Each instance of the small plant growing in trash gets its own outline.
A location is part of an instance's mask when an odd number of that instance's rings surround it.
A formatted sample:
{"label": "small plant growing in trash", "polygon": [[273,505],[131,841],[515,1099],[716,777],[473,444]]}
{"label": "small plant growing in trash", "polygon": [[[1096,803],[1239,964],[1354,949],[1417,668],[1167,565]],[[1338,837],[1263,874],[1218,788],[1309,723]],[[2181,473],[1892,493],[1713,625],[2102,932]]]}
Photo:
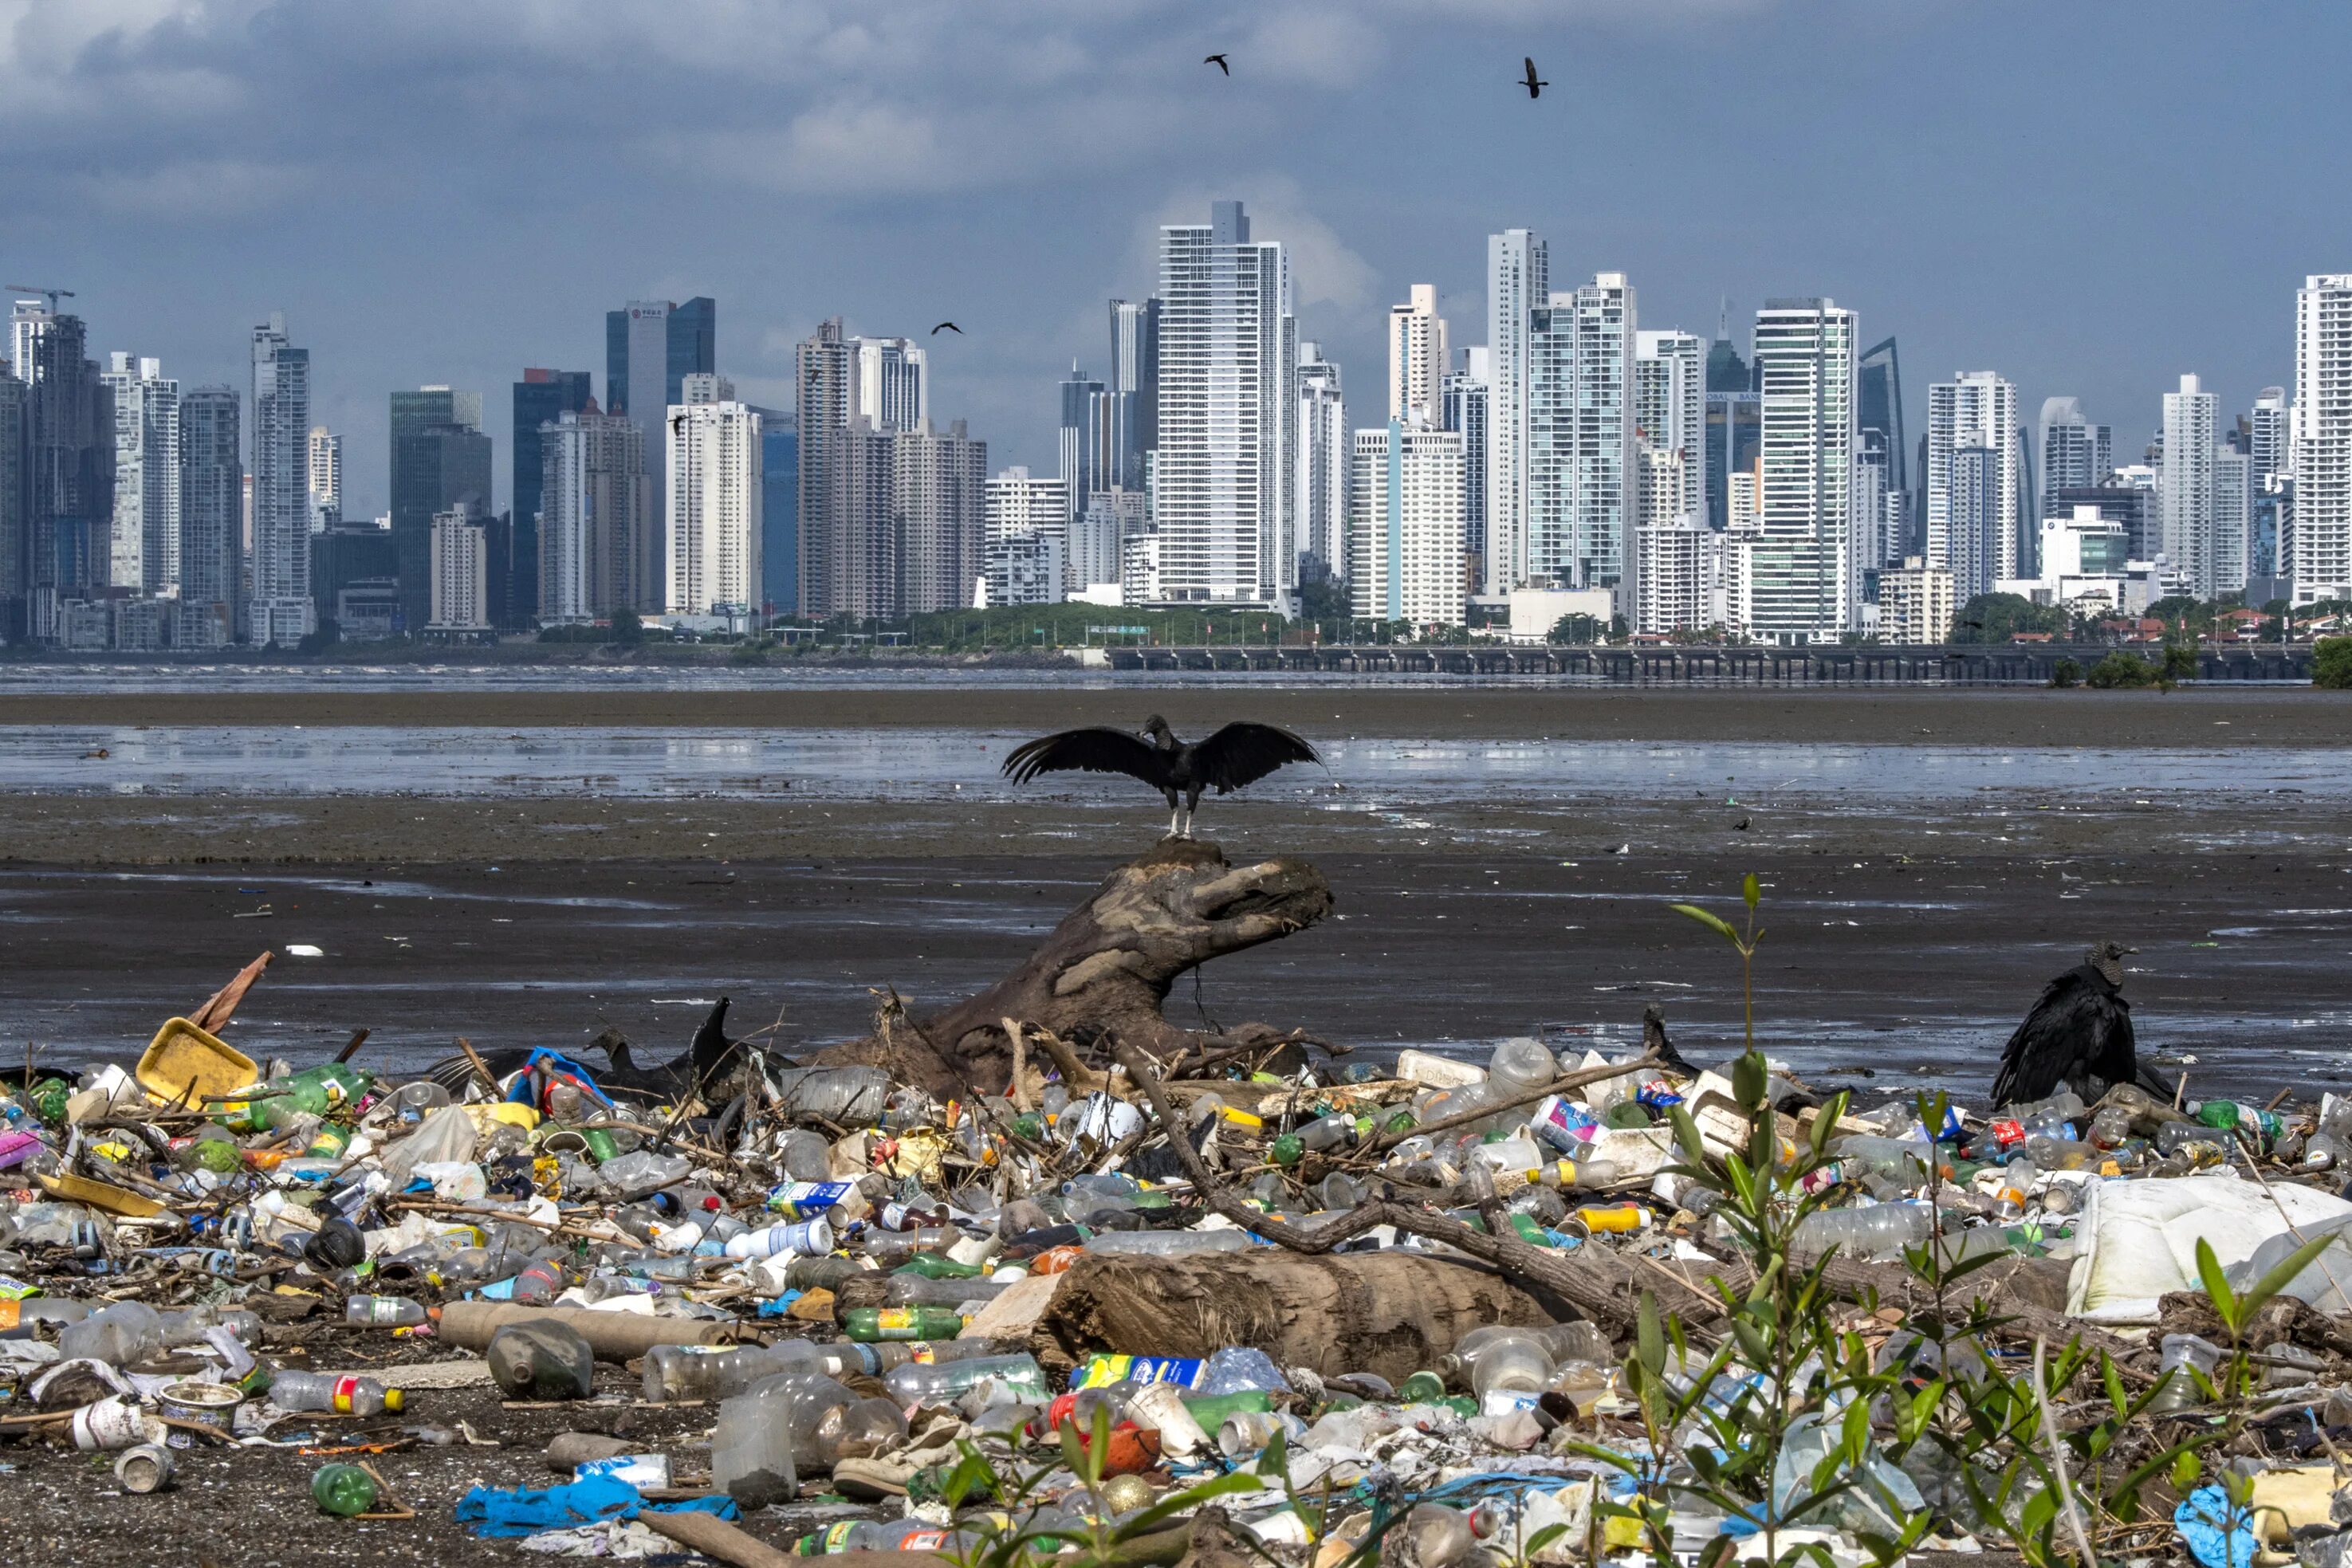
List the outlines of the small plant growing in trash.
{"label": "small plant growing in trash", "polygon": [[1753,986],[1753,958],[1764,931],[1756,925],[1761,885],[1756,873],[1748,873],[1742,880],[1742,896],[1748,911],[1744,933],[1711,912],[1695,904],[1676,904],[1670,907],[1717,932],[1731,944],[1741,958],[1746,1049],[1752,1053],[1755,1048]]}

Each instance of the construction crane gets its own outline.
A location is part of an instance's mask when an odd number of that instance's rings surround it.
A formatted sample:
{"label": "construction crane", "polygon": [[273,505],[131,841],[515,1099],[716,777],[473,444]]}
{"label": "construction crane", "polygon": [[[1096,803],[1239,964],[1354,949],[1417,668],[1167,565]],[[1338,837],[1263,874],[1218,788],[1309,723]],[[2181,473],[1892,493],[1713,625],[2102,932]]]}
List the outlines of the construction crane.
{"label": "construction crane", "polygon": [[12,292],[40,295],[46,297],[50,313],[54,316],[58,310],[58,302],[62,298],[75,298],[75,291],[63,288],[16,284],[4,284],[0,287]]}

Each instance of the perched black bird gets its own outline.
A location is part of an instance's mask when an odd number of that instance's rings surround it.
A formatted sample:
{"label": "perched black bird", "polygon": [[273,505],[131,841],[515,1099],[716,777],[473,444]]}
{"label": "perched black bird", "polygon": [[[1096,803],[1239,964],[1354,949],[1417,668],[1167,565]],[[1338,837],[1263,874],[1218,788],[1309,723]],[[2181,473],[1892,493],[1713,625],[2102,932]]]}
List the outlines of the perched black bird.
{"label": "perched black bird", "polygon": [[[610,1065],[605,1071],[593,1074],[598,1086],[607,1093],[666,1099],[714,1082],[731,1068],[740,1043],[728,1038],[725,1026],[730,1001],[722,996],[703,1020],[686,1052],[667,1063],[651,1068],[641,1067],[633,1060],[631,1044],[617,1029],[607,1028],[587,1043],[586,1051],[603,1052]],[[469,1060],[461,1054],[441,1059],[428,1067],[424,1076],[459,1096],[475,1079]],[[528,1065],[530,1051],[522,1047],[478,1052],[493,1077],[501,1081]]]}
{"label": "perched black bird", "polygon": [[2089,948],[2084,962],[2050,982],[2006,1045],[1991,1094],[1993,1106],[2045,1099],[2065,1087],[2091,1105],[2114,1084],[2129,1082],[2168,1103],[2176,1090],[2137,1061],[2128,1002],[2119,995],[2124,975],[2121,958],[2137,950],[2103,940]]}
{"label": "perched black bird", "polygon": [[1202,64],[1216,64],[1223,73],[1229,78],[1231,74],[1230,68],[1226,56],[1222,53],[1213,53],[1204,57]]}
{"label": "perched black bird", "polygon": [[961,329],[951,320],[944,320],[931,328],[929,335],[937,335],[943,330],[950,330],[955,332],[959,335],[964,335]]}
{"label": "perched black bird", "polygon": [[1248,722],[1231,722],[1197,745],[1181,742],[1160,716],[1153,715],[1142,727],[1149,742],[1125,731],[1100,726],[1066,731],[1025,743],[1008,755],[1002,771],[1016,783],[1026,783],[1044,771],[1076,770],[1127,774],[1161,791],[1171,810],[1171,837],[1190,839],[1192,814],[1202,795],[1213,787],[1220,795],[1240,789],[1292,762],[1321,762],[1321,758],[1308,743],[1280,727]]}
{"label": "perched black bird", "polygon": [[1684,1058],[1669,1039],[1664,1023],[1662,1010],[1653,1002],[1645,1008],[1643,1018],[1644,1051],[1656,1054],[1661,1063],[1675,1071],[1689,1077],[1696,1077],[1699,1071]]}
{"label": "perched black bird", "polygon": [[1541,89],[1550,84],[1547,81],[1538,78],[1535,64],[1530,57],[1525,57],[1524,61],[1524,78],[1522,83],[1532,100],[1539,99]]}

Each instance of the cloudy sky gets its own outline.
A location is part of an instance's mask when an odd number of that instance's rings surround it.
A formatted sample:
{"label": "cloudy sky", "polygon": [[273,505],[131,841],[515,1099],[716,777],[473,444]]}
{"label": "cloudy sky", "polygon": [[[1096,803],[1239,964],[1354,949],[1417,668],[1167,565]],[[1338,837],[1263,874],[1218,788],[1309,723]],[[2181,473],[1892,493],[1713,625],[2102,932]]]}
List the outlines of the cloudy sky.
{"label": "cloudy sky", "polygon": [[[508,386],[530,363],[603,371],[603,310],[631,298],[717,297],[720,365],[755,400],[787,398],[791,345],[830,314],[867,333],[918,333],[950,316],[969,332],[935,351],[934,415],[967,418],[998,463],[1053,464],[1054,382],[1074,356],[1101,367],[1107,297],[1150,290],[1155,225],[1228,194],[1249,204],[1259,235],[1290,242],[1305,332],[1342,363],[1353,406],[1374,413],[1385,399],[1379,318],[1415,280],[1437,284],[1458,345],[1484,340],[1484,235],[1524,225],[1549,239],[1555,286],[1608,268],[1632,274],[1643,325],[1712,331],[1727,296],[1735,330],[1764,297],[1823,293],[1860,310],[1865,342],[1899,337],[1915,424],[1930,379],[1990,367],[2018,382],[2029,418],[2046,394],[2074,392],[2136,451],[2179,373],[2200,371],[2232,413],[2292,371],[2292,292],[2306,272],[2352,269],[2345,62],[2352,16],[2338,0],[0,0],[0,280],[74,287],[95,349],[157,354],[184,383],[243,380],[246,330],[272,308],[312,350],[320,417],[345,433],[350,510],[384,504],[386,392],[431,382],[485,391],[506,494]],[[1554,86],[1533,105],[1512,84],[1528,52]],[[1230,80],[1199,60],[1226,51]]]}

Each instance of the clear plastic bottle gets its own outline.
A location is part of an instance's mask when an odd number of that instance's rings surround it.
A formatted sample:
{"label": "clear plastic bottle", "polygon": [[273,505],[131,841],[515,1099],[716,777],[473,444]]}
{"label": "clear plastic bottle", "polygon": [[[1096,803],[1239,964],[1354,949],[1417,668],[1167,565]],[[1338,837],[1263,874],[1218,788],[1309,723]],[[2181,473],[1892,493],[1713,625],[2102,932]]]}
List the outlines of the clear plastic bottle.
{"label": "clear plastic bottle", "polygon": [[1108,1231],[1094,1236],[1085,1243],[1086,1251],[1130,1255],[1179,1256],[1197,1253],[1245,1250],[1253,1244],[1247,1233],[1238,1228],[1217,1229]]}
{"label": "clear plastic bottle", "polygon": [[1403,1523],[1404,1533],[1412,1549],[1413,1560],[1423,1568],[1451,1568],[1452,1564],[1467,1563],[1478,1550],[1477,1540],[1468,1515],[1440,1503],[1425,1502],[1413,1505]]}
{"label": "clear plastic bottle", "polygon": [[377,1326],[408,1326],[425,1322],[429,1315],[423,1304],[404,1297],[383,1295],[355,1295],[347,1300],[345,1322],[350,1324]]}
{"label": "clear plastic bottle", "polygon": [[1295,1134],[1307,1153],[1326,1153],[1352,1145],[1358,1135],[1358,1124],[1354,1117],[1343,1113],[1334,1113],[1307,1122],[1297,1128]]}
{"label": "clear plastic bottle", "polygon": [[120,1367],[134,1365],[150,1358],[163,1347],[163,1319],[151,1307],[142,1301],[121,1301],[68,1326],[59,1336],[59,1356],[66,1360],[91,1358]]}
{"label": "clear plastic bottle", "polygon": [[2093,1116],[2086,1134],[2088,1141],[2102,1150],[2113,1150],[2131,1135],[2133,1113],[2122,1104],[2103,1103],[2102,1108]]}
{"label": "clear plastic bottle", "polygon": [[2103,1158],[2102,1151],[2093,1143],[2074,1141],[2040,1134],[2028,1136],[2024,1146],[2026,1155],[2038,1171],[2067,1171],[2095,1170]]}
{"label": "clear plastic bottle", "polygon": [[870,1231],[865,1238],[862,1249],[887,1268],[895,1268],[918,1253],[945,1250],[961,1238],[961,1232],[950,1226],[894,1232],[878,1230]]}
{"label": "clear plastic bottle", "polygon": [[1553,1359],[1543,1339],[1534,1332],[1517,1331],[1503,1334],[1481,1346],[1471,1370],[1472,1389],[1482,1399],[1493,1391],[1541,1392],[1554,1372]]}
{"label": "clear plastic bottle", "polygon": [[373,1416],[403,1409],[404,1393],[370,1377],[339,1376],[327,1374],[280,1370],[274,1373],[268,1390],[268,1402],[284,1411],[332,1413]]}
{"label": "clear plastic bottle", "polygon": [[2218,1370],[2223,1352],[2221,1347],[2194,1334],[2168,1334],[2161,1337],[2159,1375],[2170,1377],[2150,1404],[2150,1409],[2158,1413],[2168,1413],[2203,1405],[2208,1396],[2191,1375],[2191,1367],[2210,1381]]}
{"label": "clear plastic bottle", "polygon": [[1551,1082],[1558,1074],[1554,1054],[1538,1040],[1531,1037],[1516,1037],[1500,1041],[1492,1053],[1488,1066],[1489,1081],[1504,1090],[1500,1098],[1507,1098]]}
{"label": "clear plastic bottle", "polygon": [[1033,1355],[1020,1354],[979,1357],[929,1364],[911,1363],[895,1368],[883,1378],[884,1385],[902,1405],[936,1405],[951,1401],[982,1382],[995,1382],[1024,1400],[1042,1401],[1049,1397],[1043,1371]]}
{"label": "clear plastic bottle", "polygon": [[796,1461],[794,1422],[801,1403],[798,1387],[793,1379],[773,1377],[719,1403],[711,1447],[711,1482],[713,1490],[726,1493],[746,1508],[758,1508],[792,1500],[797,1495],[799,1478]]}
{"label": "clear plastic bottle", "polygon": [[1842,1257],[1860,1260],[1889,1261],[1901,1256],[1903,1248],[1922,1245],[1932,1232],[1932,1215],[1924,1204],[1896,1203],[1849,1208],[1816,1210],[1801,1220],[1793,1244],[1800,1252],[1817,1257],[1834,1246]]}

